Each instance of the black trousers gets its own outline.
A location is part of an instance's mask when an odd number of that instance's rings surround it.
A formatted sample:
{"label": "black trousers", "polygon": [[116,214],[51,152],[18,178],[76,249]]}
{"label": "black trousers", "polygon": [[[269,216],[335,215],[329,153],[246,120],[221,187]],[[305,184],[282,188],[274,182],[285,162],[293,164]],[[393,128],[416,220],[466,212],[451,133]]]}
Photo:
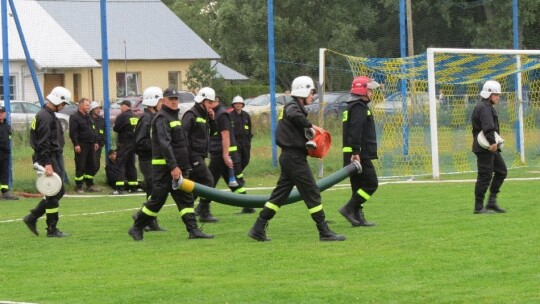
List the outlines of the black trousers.
{"label": "black trousers", "polygon": [[[169,194],[170,193],[178,209],[181,213],[186,212],[185,208],[193,208],[194,202],[192,194],[178,190],[172,190],[172,178],[167,166],[163,165],[153,165],[152,171],[153,175],[153,179],[152,194],[149,200],[145,204],[144,202],[143,212],[147,214],[151,216],[157,216],[157,214],[161,209],[165,203]],[[192,209],[187,213],[193,213]]]}
{"label": "black trousers", "polygon": [[237,171],[237,175],[242,175],[243,172],[247,167],[250,161],[250,157],[251,143],[248,141],[242,141],[237,143],[238,151],[241,161],[240,160],[240,165]]}
{"label": "black trousers", "polygon": [[75,153],[75,165],[76,169],[75,176],[75,180],[77,187],[82,187],[84,181],[89,186],[94,185],[94,174],[96,173],[95,152],[95,143],[83,142],[85,143],[78,143],[81,149],[80,153]]}
{"label": "black trousers", "polygon": [[138,185],[137,174],[135,163],[135,151],[134,153],[135,144],[131,142],[117,142],[117,162],[119,167],[121,171],[120,175],[121,179],[127,181],[127,186],[124,182],[124,190],[133,189],[137,189]]}
{"label": "black trousers", "polygon": [[147,195],[147,199],[151,196],[153,187],[152,167],[151,160],[152,159],[141,159],[141,157],[139,157],[139,168],[144,178],[144,182],[143,180],[145,190]]}
{"label": "black trousers", "polygon": [[95,171],[93,175],[95,176],[99,170],[101,166],[101,159],[103,147],[104,146],[100,144],[98,150],[95,151]]}
{"label": "black trousers", "polygon": [[[219,181],[220,177],[222,177],[225,183],[233,193],[246,193],[243,183],[237,181],[239,186],[233,187],[228,186],[230,174],[229,171],[229,167],[225,163],[221,154],[216,155],[211,155],[209,167],[208,167],[213,177],[214,182],[213,187],[215,187]],[[240,166],[240,162],[234,158],[233,159],[234,163],[233,174],[237,175],[235,171],[237,166]]]}
{"label": "black trousers", "polygon": [[[358,174],[354,174],[350,176],[350,180],[352,193],[349,201],[353,206],[360,207],[364,203],[369,200],[376,191],[378,187],[378,179],[377,174],[375,168],[371,159],[361,158],[360,161],[362,168],[362,173]],[[343,153],[343,160],[344,166],[350,165],[352,153]]]}
{"label": "black trousers", "polygon": [[3,154],[0,158],[0,191],[5,192],[9,190],[9,162],[10,154]]}
{"label": "black trousers", "polygon": [[[59,201],[63,196],[65,192],[63,183],[61,189],[57,194],[53,196],[47,196],[39,202],[35,208],[30,211],[37,219],[45,214],[46,214],[47,218],[47,226],[54,228],[59,220]],[[55,154],[51,155],[51,159],[53,170],[56,173],[61,177],[64,176],[65,169],[62,165],[62,159],[63,155],[61,153],[56,155]],[[43,166],[45,164],[39,164]]]}
{"label": "black trousers", "polygon": [[316,182],[309,166],[305,152],[293,150],[282,150],[279,160],[281,171],[277,184],[272,193],[269,199],[269,202],[281,207],[287,200],[290,193],[295,185],[296,186],[302,198],[309,209],[316,207],[321,205],[321,198],[320,191],[316,184]]}
{"label": "black trousers", "polygon": [[[214,180],[213,176],[205,162],[205,159],[201,156],[195,156],[192,165],[192,169],[189,173],[188,178],[197,183],[210,187],[215,187]],[[201,197],[201,202],[210,202],[210,201]],[[198,197],[194,195],[194,201]]]}
{"label": "black trousers", "polygon": [[483,203],[487,189],[490,188],[490,193],[495,194],[499,193],[501,187],[507,175],[507,167],[499,151],[494,153],[485,151],[487,152],[476,153],[478,170],[477,179],[475,186],[475,201],[478,205]]}

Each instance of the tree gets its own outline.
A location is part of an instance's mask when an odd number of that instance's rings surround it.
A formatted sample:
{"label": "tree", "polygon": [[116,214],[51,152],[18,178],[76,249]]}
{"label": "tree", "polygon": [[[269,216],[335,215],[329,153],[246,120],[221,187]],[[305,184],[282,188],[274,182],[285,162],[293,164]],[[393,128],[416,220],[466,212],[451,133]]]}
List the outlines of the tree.
{"label": "tree", "polygon": [[210,65],[209,61],[205,60],[198,60],[190,66],[186,74],[186,81],[182,82],[192,91],[197,91],[203,87],[211,87],[215,90],[218,95],[222,92],[224,85],[224,79],[220,76],[218,74],[215,68]]}

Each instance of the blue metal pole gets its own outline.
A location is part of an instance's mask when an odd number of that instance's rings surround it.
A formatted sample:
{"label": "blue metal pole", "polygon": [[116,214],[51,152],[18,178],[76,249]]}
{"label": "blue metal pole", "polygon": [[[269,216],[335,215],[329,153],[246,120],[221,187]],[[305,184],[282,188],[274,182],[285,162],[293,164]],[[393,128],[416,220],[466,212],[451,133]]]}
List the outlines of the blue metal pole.
{"label": "blue metal pole", "polygon": [[[514,49],[519,49],[519,35],[518,28],[519,30],[518,17],[518,0],[513,0],[512,8],[513,14],[513,45]],[[521,126],[522,122],[520,120],[518,114],[518,119],[516,119],[515,128],[516,126],[516,151],[521,154]],[[517,75],[514,76],[515,90],[516,93],[521,92],[518,87],[520,84]],[[516,104],[516,113],[519,113],[520,105],[519,101]],[[521,100],[524,96],[517,96],[517,101]]]}
{"label": "blue metal pole", "polygon": [[13,0],[9,0],[9,2],[17,29],[23,50],[25,54],[26,61],[33,81],[34,87],[40,103],[43,108],[44,105],[44,99],[34,66],[32,58],[29,52],[27,44],[25,38],[18,16]]}
{"label": "blue metal pole", "polygon": [[271,117],[270,124],[271,122],[271,134],[272,156],[272,165],[277,168],[277,150],[275,134],[276,124],[276,109],[275,90],[276,86],[275,79],[276,75],[275,70],[275,52],[274,43],[273,0],[267,0],[268,30],[268,43],[269,65],[270,94],[270,103],[271,107],[270,111]]}
{"label": "blue metal pole", "polygon": [[[403,78],[400,80],[401,86],[402,105],[403,123],[403,155],[407,157],[409,149],[409,144],[408,140],[409,136],[408,115],[407,108],[407,79]],[[400,0],[399,5],[400,27],[400,52],[401,58],[407,58],[407,43],[406,20],[406,5],[405,0]],[[407,69],[405,61],[402,65],[402,73],[404,76]]]}
{"label": "blue metal pole", "polygon": [[[107,23],[106,4],[106,0],[100,0],[101,29],[102,58],[103,100],[103,105],[105,125],[106,144],[106,148],[105,155],[107,155],[111,148],[110,119],[110,113],[109,90],[109,81],[108,50]],[[106,157],[106,162],[109,163],[108,157]]]}
{"label": "blue metal pole", "polygon": [[[3,87],[4,105],[6,108],[7,115],[6,116],[6,123],[10,124],[10,90],[9,81],[10,77],[9,66],[8,31],[7,20],[7,4],[6,0],[1,0],[1,16],[2,36],[3,58]],[[12,151],[11,139],[9,142],[11,152],[9,158],[9,169],[8,186],[11,190],[13,181]]]}

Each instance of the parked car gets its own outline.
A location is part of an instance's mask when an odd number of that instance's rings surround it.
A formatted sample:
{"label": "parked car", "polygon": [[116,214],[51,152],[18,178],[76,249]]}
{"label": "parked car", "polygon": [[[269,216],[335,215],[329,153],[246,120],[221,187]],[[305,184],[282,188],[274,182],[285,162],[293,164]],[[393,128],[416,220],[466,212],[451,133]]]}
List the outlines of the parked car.
{"label": "parked car", "polygon": [[180,97],[179,109],[179,113],[180,119],[184,113],[191,108],[192,108],[195,103],[194,99],[196,95],[191,92],[187,91],[179,91]]}
{"label": "parked car", "polygon": [[[35,115],[40,111],[42,107],[38,104],[31,102],[24,101],[18,100],[10,100],[10,106],[11,114],[10,112],[11,125],[14,130],[22,130],[29,129]],[[65,131],[69,130],[69,115],[64,114],[55,112],[55,114],[60,121],[63,130]],[[5,101],[1,101],[2,103]]]}
{"label": "parked car", "polygon": [[65,105],[65,106],[59,113],[65,114],[69,116],[70,116],[78,111],[79,107],[78,103],[74,102],[71,102]]}
{"label": "parked car", "polygon": [[[256,97],[252,99],[247,103],[243,109],[244,111],[248,112],[251,116],[255,118],[258,123],[268,125],[270,122],[270,94],[264,94]],[[276,93],[276,112],[279,112],[284,105],[285,104],[290,101],[294,99],[292,96],[281,93]]]}
{"label": "parked car", "polygon": [[[339,116],[347,106],[347,101],[350,95],[349,92],[342,91],[340,92],[326,92],[324,95],[324,100],[326,103],[324,110],[324,116]],[[321,107],[321,100],[319,95],[316,95],[312,104],[305,107],[310,115],[318,115]]]}
{"label": "parked car", "polygon": [[[141,117],[144,112],[144,108],[142,104],[142,99],[143,101],[142,95],[135,95],[133,96],[129,96],[121,98],[117,98],[115,101],[110,104],[109,113],[111,127],[114,126],[115,121],[117,117],[121,112],[120,107],[120,103],[124,100],[129,100],[131,103],[131,108],[133,112],[136,116]],[[104,111],[102,108],[100,112],[104,118]]]}

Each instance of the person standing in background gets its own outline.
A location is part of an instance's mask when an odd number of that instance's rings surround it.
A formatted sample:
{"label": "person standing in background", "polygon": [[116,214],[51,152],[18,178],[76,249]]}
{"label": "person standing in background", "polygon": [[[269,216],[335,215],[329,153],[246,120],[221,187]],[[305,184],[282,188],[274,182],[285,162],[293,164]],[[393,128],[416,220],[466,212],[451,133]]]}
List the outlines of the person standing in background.
{"label": "person standing in background", "polygon": [[11,147],[11,135],[12,133],[10,124],[7,123],[6,117],[7,113],[3,103],[0,103],[0,188],[2,195],[0,199],[7,200],[18,200],[19,198],[11,193],[9,186],[10,167]]}
{"label": "person standing in background", "polygon": [[101,166],[101,162],[102,150],[106,143],[105,126],[105,122],[104,118],[100,115],[101,105],[96,101],[92,101],[90,105],[90,116],[93,122],[93,126],[96,133],[97,139],[98,148],[95,153],[95,171],[93,175],[95,176],[99,170]]}
{"label": "person standing in background", "polygon": [[90,102],[88,98],[81,98],[79,101],[79,108],[77,112],[70,116],[69,128],[70,130],[69,135],[74,147],[75,157],[75,168],[76,166],[75,179],[76,185],[75,192],[79,194],[84,193],[83,188],[83,183],[86,182],[87,187],[86,192],[98,192],[101,190],[94,186],[95,162],[95,153],[99,146],[97,142],[97,138],[93,122],[89,114],[90,106]]}
{"label": "person standing in background", "polygon": [[139,119],[131,110],[131,102],[128,100],[124,100],[120,103],[121,109],[121,113],[116,120],[113,129],[117,134],[117,162],[121,172],[122,180],[117,180],[116,189],[112,194],[120,194],[127,190],[136,191],[139,185],[137,178],[137,172],[135,164],[135,142],[134,131]]}
{"label": "person standing in background", "polygon": [[[507,175],[507,167],[501,155],[500,145],[495,134],[500,132],[497,110],[493,107],[499,102],[501,94],[501,86],[499,82],[492,80],[485,82],[480,93],[481,99],[477,104],[471,116],[473,141],[472,148],[472,152],[477,156],[477,179],[474,192],[475,198],[474,214],[483,214],[492,211],[498,213],[504,213],[507,212],[497,204],[497,195]],[[478,136],[482,131],[490,146],[486,149],[482,148],[478,142]],[[485,209],[484,206],[484,198],[489,187],[490,194]]]}

